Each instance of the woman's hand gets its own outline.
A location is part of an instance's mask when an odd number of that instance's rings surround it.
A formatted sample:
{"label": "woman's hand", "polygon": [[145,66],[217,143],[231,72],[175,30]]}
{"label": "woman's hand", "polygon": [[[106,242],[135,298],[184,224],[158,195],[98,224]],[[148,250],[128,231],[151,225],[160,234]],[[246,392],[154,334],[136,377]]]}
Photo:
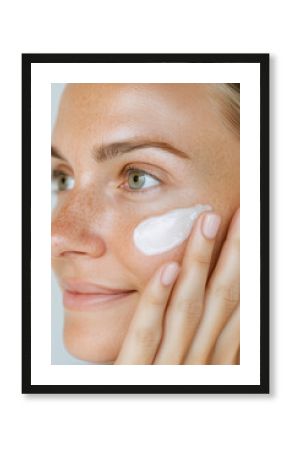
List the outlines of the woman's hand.
{"label": "woman's hand", "polygon": [[209,279],[208,276],[211,258],[221,218],[213,213],[202,214],[197,220],[187,245],[181,268],[175,261],[162,266],[152,277],[143,293],[115,364],[239,364],[240,326],[239,305],[240,287],[240,246],[239,209],[232,220],[216,265]]}

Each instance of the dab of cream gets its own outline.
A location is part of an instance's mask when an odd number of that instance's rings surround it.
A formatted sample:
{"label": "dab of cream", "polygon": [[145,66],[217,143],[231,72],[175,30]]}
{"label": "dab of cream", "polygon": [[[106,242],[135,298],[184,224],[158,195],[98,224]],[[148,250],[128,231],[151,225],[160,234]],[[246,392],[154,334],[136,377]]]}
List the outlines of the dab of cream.
{"label": "dab of cream", "polygon": [[180,208],[172,210],[162,215],[152,217],[141,222],[135,229],[133,234],[133,238],[135,245],[140,251],[146,255],[154,255],[166,252],[178,246],[189,237],[193,224],[196,219],[202,212],[212,210],[212,206],[199,204],[189,208]]}

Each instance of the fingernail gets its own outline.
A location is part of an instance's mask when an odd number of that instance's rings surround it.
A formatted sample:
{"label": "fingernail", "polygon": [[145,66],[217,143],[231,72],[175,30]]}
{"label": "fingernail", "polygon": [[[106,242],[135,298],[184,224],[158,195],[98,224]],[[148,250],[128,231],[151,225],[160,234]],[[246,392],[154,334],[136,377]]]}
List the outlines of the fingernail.
{"label": "fingernail", "polygon": [[214,239],[216,236],[221,222],[221,218],[219,215],[212,213],[207,213],[204,218],[202,224],[202,231],[204,235],[207,239]]}
{"label": "fingernail", "polygon": [[169,264],[162,270],[161,277],[161,282],[164,286],[168,286],[172,284],[176,279],[180,268],[178,263],[174,262]]}

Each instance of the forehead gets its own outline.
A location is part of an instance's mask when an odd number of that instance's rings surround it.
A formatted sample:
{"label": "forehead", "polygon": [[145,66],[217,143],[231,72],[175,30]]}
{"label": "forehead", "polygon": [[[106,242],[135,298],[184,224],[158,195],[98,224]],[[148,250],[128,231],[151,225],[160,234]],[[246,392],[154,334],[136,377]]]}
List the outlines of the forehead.
{"label": "forehead", "polygon": [[68,84],[64,92],[63,101],[67,108],[73,110],[77,108],[80,114],[104,114],[106,111],[115,116],[124,114],[128,115],[131,112],[137,113],[138,111],[155,110],[156,116],[158,113],[173,112],[175,108],[181,113],[192,113],[197,109],[205,105],[209,98],[207,84],[153,84]]}
{"label": "forehead", "polygon": [[232,136],[224,126],[216,100],[213,100],[212,92],[207,84],[68,84],[62,97],[57,120],[53,133],[52,140],[54,145],[66,153],[85,156],[87,149],[114,141],[121,141],[139,137],[167,142],[197,159],[207,160],[209,156],[220,147],[224,154],[228,143],[232,144]]}
{"label": "forehead", "polygon": [[60,112],[60,117],[64,115],[66,120],[70,124],[75,126],[74,120],[75,118],[78,124],[100,121],[105,124],[106,119],[117,121],[126,120],[152,122],[165,118],[168,120],[186,120],[186,118],[193,118],[197,121],[212,112],[210,106],[210,97],[208,93],[207,85],[197,84],[68,84],[64,92],[61,103]]}

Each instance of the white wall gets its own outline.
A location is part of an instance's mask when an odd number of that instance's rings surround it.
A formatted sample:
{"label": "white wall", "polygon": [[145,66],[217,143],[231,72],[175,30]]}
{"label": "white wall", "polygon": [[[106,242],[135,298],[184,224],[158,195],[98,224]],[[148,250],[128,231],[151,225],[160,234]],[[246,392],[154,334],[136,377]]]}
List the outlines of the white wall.
{"label": "white wall", "polygon": [[[289,418],[290,384],[289,344],[290,338],[289,251],[290,247],[289,184],[290,153],[289,148],[289,83],[290,75],[288,2],[218,1],[189,2],[185,0],[162,2],[111,1],[103,2],[35,2],[28,0],[24,2],[6,2],[2,4],[0,37],[2,43],[0,81],[2,86],[0,115],[2,152],[1,165],[1,214],[1,321],[0,332],[1,354],[1,442],[4,449],[50,450],[62,448],[72,450],[98,448],[102,450],[124,449],[129,450],[177,450],[198,449],[231,450],[289,448]],[[271,395],[191,395],[168,396],[58,395],[21,395],[21,56],[22,52],[40,53],[61,52],[105,53],[188,52],[271,52],[271,200],[271,270]]]}

